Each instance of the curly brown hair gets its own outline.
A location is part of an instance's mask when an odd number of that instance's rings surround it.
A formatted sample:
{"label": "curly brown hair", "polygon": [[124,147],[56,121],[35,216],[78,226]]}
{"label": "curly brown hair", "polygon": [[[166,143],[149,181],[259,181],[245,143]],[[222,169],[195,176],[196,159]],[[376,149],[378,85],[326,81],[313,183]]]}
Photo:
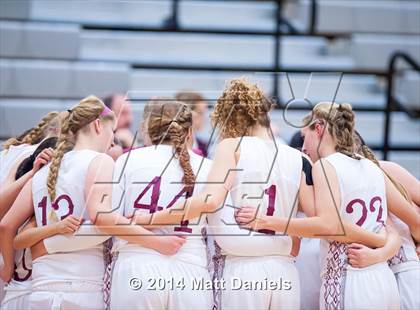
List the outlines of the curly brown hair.
{"label": "curly brown hair", "polygon": [[256,84],[251,83],[244,78],[236,78],[231,80],[226,88],[218,99],[211,116],[213,125],[219,127],[222,138],[230,138],[239,137],[250,134],[250,129],[257,124],[267,128],[270,126],[270,120],[268,114],[274,105],[273,103]]}
{"label": "curly brown hair", "polygon": [[189,130],[192,126],[192,113],[190,108],[185,103],[162,98],[160,99],[155,99],[152,104],[148,104],[147,123],[147,130],[150,140],[153,145],[168,143],[172,145],[177,158],[184,174],[182,180],[188,191],[193,188],[195,181],[195,176],[191,166],[187,143],[187,138]]}

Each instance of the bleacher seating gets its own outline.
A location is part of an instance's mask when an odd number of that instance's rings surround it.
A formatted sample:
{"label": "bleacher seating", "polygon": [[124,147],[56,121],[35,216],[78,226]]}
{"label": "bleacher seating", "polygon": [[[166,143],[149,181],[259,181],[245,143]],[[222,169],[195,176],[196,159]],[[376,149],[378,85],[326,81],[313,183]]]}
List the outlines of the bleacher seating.
{"label": "bleacher seating", "polygon": [[[270,94],[273,90],[272,74],[265,72],[246,73],[247,68],[269,69],[274,63],[274,35],[211,34],[178,32],[130,31],[130,27],[161,28],[171,15],[172,1],[65,1],[32,0],[22,1],[0,0],[0,140],[16,134],[35,122],[48,110],[66,108],[82,97],[89,94],[104,95],[113,92],[129,92],[141,97],[161,95],[171,96],[180,89],[190,89],[202,92],[210,99],[216,99],[227,79],[244,75],[257,82]],[[397,50],[405,51],[420,62],[420,3],[416,0],[318,0],[318,16],[315,31],[319,34],[338,35],[334,40],[321,36],[282,36],[279,56],[281,68],[302,70],[306,68],[337,71],[344,70],[386,72],[390,55]],[[184,0],[179,2],[179,27],[183,29],[198,29],[271,32],[275,30],[276,4],[272,1],[196,1]],[[337,100],[351,103],[358,109],[383,109],[386,103],[386,87],[384,78],[375,75],[345,74],[337,95]],[[295,98],[305,97],[314,103],[323,100],[332,100],[339,78],[339,73],[313,73],[308,86],[310,74],[290,73],[289,77]],[[420,145],[420,126],[418,120],[410,118],[403,112],[394,112],[391,123],[391,144],[408,145]],[[420,108],[420,79],[418,73],[408,71],[398,76],[395,81],[397,100],[411,108]],[[384,112],[379,111],[357,111],[357,126],[369,144],[378,145],[382,144]],[[300,32],[306,32],[309,26],[310,0],[284,1],[284,15]],[[420,158],[416,152],[392,152],[390,156],[420,178]],[[278,80],[281,102],[288,102],[292,97],[286,76],[283,72]],[[282,118],[282,111],[275,111],[272,118],[281,126],[283,138],[287,141],[296,129],[287,125]],[[187,70],[190,66],[215,68],[236,67],[245,71],[231,71]],[[293,122],[297,122],[306,111],[287,111]],[[140,119],[141,104],[134,102],[136,121]],[[165,65],[177,66],[177,69],[164,69]],[[112,27],[126,27],[123,32]]]}

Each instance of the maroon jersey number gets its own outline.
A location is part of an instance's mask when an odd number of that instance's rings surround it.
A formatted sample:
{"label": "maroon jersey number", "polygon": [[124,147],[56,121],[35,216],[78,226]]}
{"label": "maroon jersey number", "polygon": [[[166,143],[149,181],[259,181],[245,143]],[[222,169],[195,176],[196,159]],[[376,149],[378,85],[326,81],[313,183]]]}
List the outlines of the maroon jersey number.
{"label": "maroon jersey number", "polygon": [[[139,195],[134,203],[134,208],[143,209],[149,210],[149,213],[153,213],[159,211],[163,209],[163,207],[158,205],[160,194],[161,177],[157,176],[151,181]],[[185,195],[185,199],[191,197],[193,190],[189,190],[185,186],[171,201],[165,208],[169,208],[173,206],[178,200],[180,198]],[[183,232],[192,233],[192,229],[188,227],[189,221],[187,220],[185,221],[181,221],[180,226],[175,227],[173,231],[179,232]],[[141,198],[152,188],[151,200],[149,204],[144,204],[140,203]]]}
{"label": "maroon jersey number", "polygon": [[[60,220],[62,220],[73,213],[74,209],[74,205],[71,199],[68,195],[61,195],[52,203],[51,207],[55,210],[57,210],[64,204],[60,204],[61,201],[66,201],[67,203],[68,212],[65,215],[61,216]],[[37,207],[42,209],[42,226],[47,225],[47,198],[45,195],[39,203]]]}

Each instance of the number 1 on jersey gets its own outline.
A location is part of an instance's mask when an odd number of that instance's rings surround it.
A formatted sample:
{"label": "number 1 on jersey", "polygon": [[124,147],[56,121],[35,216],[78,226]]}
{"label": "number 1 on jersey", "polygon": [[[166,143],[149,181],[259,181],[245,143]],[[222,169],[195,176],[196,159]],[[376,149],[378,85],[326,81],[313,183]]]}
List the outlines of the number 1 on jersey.
{"label": "number 1 on jersey", "polygon": [[[273,184],[268,188],[264,190],[264,193],[268,195],[268,205],[266,213],[267,216],[273,216],[274,214],[275,207],[276,191],[276,185]],[[275,231],[266,229],[262,229],[258,230],[258,232],[266,234],[273,235],[275,234]]]}

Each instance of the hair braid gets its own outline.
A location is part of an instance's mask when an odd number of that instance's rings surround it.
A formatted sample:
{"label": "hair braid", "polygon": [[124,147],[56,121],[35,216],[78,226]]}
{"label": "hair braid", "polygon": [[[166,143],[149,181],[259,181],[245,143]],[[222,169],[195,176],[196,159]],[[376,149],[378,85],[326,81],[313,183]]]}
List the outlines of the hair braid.
{"label": "hair braid", "polygon": [[98,118],[105,120],[114,119],[114,114],[111,112],[104,116],[100,116],[105,107],[104,103],[101,100],[94,96],[89,96],[81,100],[79,104],[67,113],[62,122],[60,135],[53,156],[49,169],[47,184],[48,192],[53,203],[56,195],[56,185],[63,155],[73,148],[76,134],[80,130],[96,119]]}
{"label": "hair braid", "polygon": [[45,115],[37,125],[25,133],[25,134],[21,139],[15,138],[11,138],[6,141],[3,145],[4,149],[9,149],[11,145],[15,146],[23,144],[28,144],[32,145],[40,142],[46,135],[47,130],[51,122],[59,116],[59,112],[53,111]]}
{"label": "hair braid", "polygon": [[187,146],[186,141],[188,132],[180,125],[176,122],[172,122],[169,129],[169,136],[174,148],[174,150],[177,156],[181,167],[184,173],[182,181],[190,191],[194,186],[195,180],[195,176],[192,168],[190,162],[190,157]]}
{"label": "hair braid", "polygon": [[66,151],[71,148],[73,144],[71,141],[69,126],[69,122],[70,114],[64,120],[62,126],[60,135],[57,144],[57,146],[53,154],[53,157],[51,161],[50,168],[47,181],[47,185],[48,191],[51,201],[54,201],[56,197],[56,183],[58,178],[58,174],[62,159]]}
{"label": "hair braid", "polygon": [[195,176],[190,161],[190,156],[188,151],[187,140],[189,130],[192,126],[192,113],[190,108],[185,103],[169,100],[162,98],[158,100],[155,99],[152,104],[149,104],[149,109],[147,115],[147,132],[150,139],[151,143],[155,145],[165,143],[170,143],[173,147],[175,153],[183,172],[182,182],[186,187],[188,191],[193,189],[195,181]]}
{"label": "hair braid", "polygon": [[[336,144],[336,151],[344,154],[352,158],[360,160],[362,157],[357,154],[360,154],[377,165],[390,180],[401,194],[409,201],[410,201],[409,195],[403,186],[395,180],[385,171],[381,167],[379,162],[371,149],[363,143],[363,139],[355,130],[355,116],[350,104],[339,104],[328,102],[321,102],[314,107],[312,114],[313,121],[310,123],[309,128],[313,130],[317,121],[321,120],[326,122],[329,133],[333,136]],[[310,117],[306,116],[303,121],[308,121]]]}

